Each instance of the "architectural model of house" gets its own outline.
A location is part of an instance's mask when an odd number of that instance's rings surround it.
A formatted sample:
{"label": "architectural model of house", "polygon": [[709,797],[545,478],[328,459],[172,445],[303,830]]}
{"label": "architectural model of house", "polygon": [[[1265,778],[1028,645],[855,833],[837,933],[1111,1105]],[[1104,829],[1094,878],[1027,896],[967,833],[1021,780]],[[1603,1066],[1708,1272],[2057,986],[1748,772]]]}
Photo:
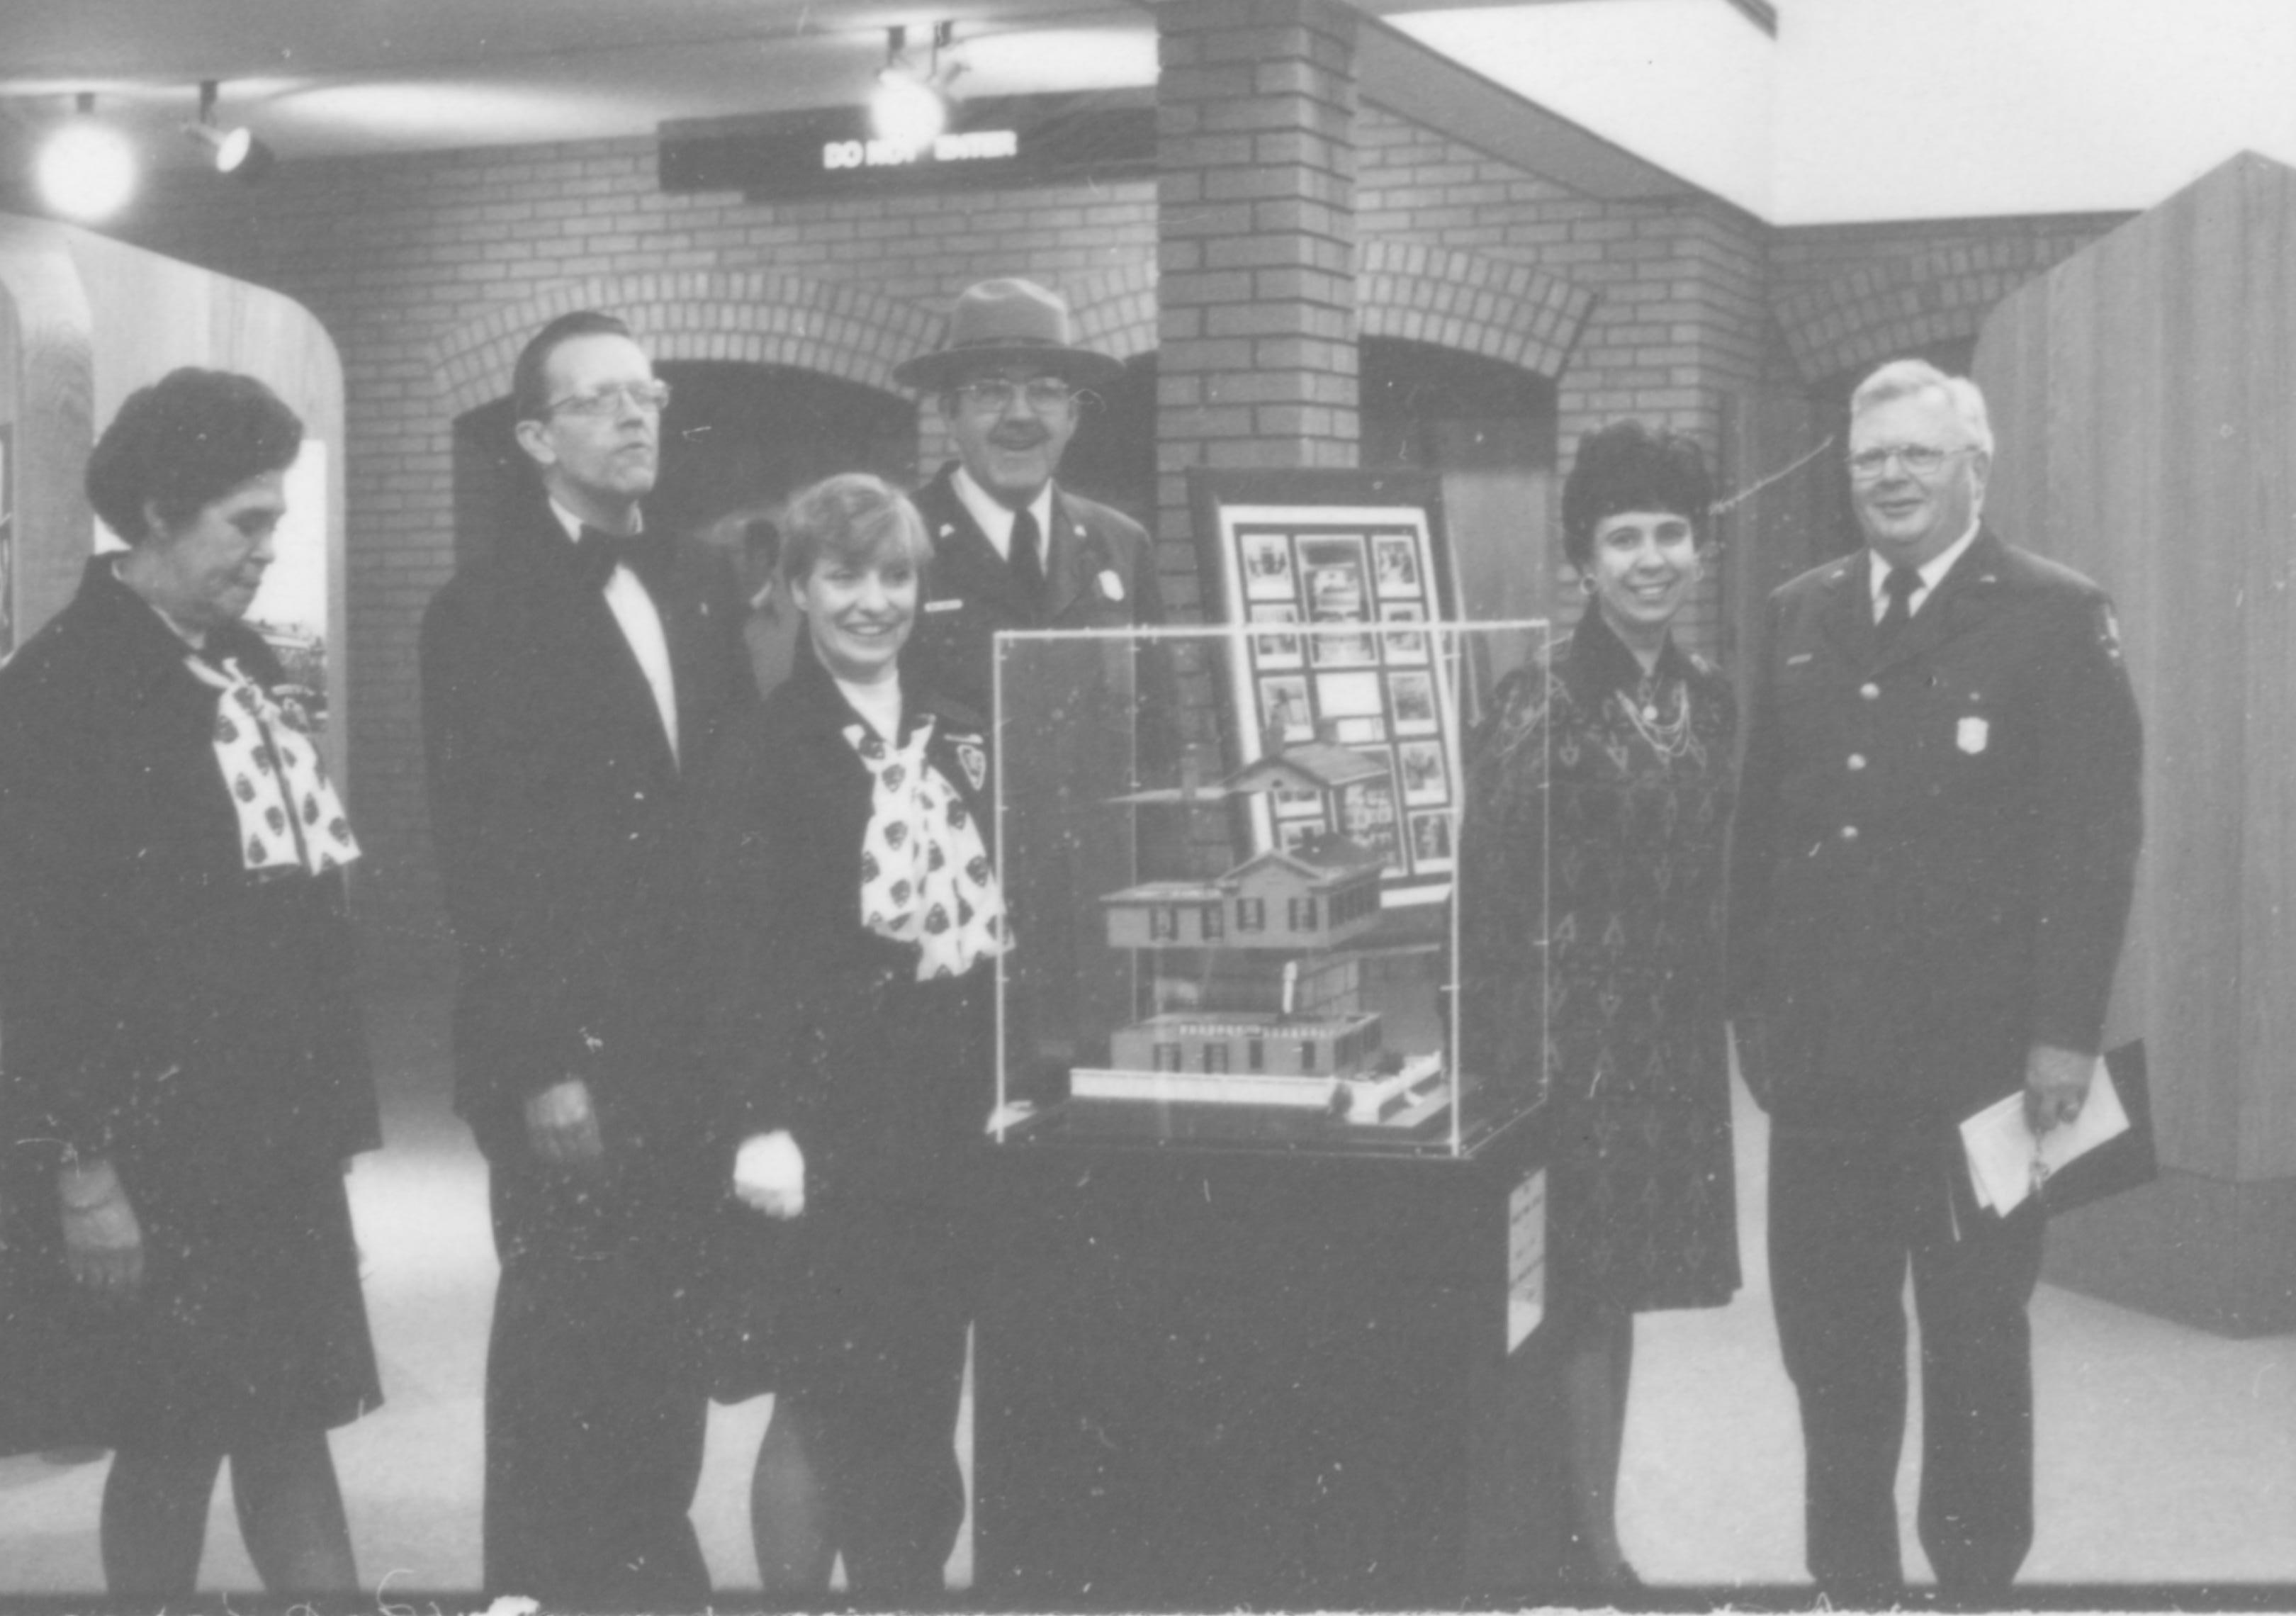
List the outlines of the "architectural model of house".
{"label": "architectural model of house", "polygon": [[[1211,879],[1147,881],[1101,898],[1109,947],[1153,954],[1152,1014],[1111,1033],[1109,1066],[1071,1071],[1072,1099],[1283,1107],[1317,1111],[1352,1123],[1415,1122],[1440,1103],[1426,1096],[1443,1071],[1439,1054],[1405,1058],[1384,1050],[1379,1015],[1362,1006],[1360,957],[1347,947],[1378,924],[1382,859],[1374,851],[1341,835],[1326,834],[1259,853]],[[1253,763],[1203,794],[1229,796],[1282,790],[1338,793],[1386,775],[1379,762],[1320,742],[1291,749]],[[1128,802],[1179,800],[1183,793],[1136,793]]]}

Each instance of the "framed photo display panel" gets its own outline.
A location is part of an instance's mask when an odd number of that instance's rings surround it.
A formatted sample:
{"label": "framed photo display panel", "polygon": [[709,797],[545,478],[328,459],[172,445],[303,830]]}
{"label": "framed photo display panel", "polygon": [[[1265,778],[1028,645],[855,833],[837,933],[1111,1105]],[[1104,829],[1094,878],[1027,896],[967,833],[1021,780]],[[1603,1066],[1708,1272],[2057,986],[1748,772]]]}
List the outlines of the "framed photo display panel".
{"label": "framed photo display panel", "polygon": [[1253,851],[1289,847],[1336,832],[1370,847],[1386,860],[1382,904],[1393,909],[1439,902],[1448,896],[1454,856],[1449,828],[1459,787],[1461,717],[1453,700],[1460,671],[1433,666],[1446,642],[1410,625],[1457,621],[1451,562],[1442,524],[1439,480],[1429,473],[1344,471],[1240,472],[1198,469],[1189,474],[1208,621],[1246,628],[1218,693],[1222,730],[1238,768],[1289,746],[1320,741],[1342,746],[1382,763],[1387,776],[1349,794],[1342,824],[1324,824],[1322,805],[1255,799],[1248,814]]}

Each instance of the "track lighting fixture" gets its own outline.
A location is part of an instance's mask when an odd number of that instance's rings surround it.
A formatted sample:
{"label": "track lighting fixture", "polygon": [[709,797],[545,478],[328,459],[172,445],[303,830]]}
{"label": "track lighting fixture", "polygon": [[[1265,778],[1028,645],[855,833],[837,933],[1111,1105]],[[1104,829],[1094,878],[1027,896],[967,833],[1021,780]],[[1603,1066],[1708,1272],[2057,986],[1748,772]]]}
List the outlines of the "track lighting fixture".
{"label": "track lighting fixture", "polygon": [[185,135],[207,152],[216,171],[253,184],[261,178],[275,162],[275,152],[245,125],[225,127],[217,122],[215,109],[219,88],[217,81],[209,80],[201,83],[198,121],[184,126]]}
{"label": "track lighting fixture", "polygon": [[929,144],[947,128],[952,110],[946,86],[962,69],[958,63],[943,64],[942,53],[951,42],[954,24],[945,21],[934,25],[928,66],[919,69],[906,55],[906,29],[898,24],[888,29],[887,62],[878,72],[870,103],[873,125],[878,138],[911,149]]}
{"label": "track lighting fixture", "polygon": [[94,118],[94,94],[85,91],[77,96],[75,114],[49,135],[37,152],[35,173],[41,197],[58,213],[73,219],[94,223],[115,214],[135,192],[138,166],[133,148],[120,132]]}

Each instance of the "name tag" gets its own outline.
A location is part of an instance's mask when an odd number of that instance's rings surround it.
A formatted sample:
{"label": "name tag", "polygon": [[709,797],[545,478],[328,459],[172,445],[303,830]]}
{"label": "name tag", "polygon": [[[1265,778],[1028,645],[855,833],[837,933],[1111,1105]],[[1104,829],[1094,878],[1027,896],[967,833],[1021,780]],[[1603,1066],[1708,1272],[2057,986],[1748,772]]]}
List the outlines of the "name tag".
{"label": "name tag", "polygon": [[1989,737],[1989,726],[1987,719],[1978,716],[1965,716],[1959,720],[1956,738],[1956,747],[1965,754],[1974,756],[1986,751]]}
{"label": "name tag", "polygon": [[922,610],[929,614],[945,612],[962,610],[965,603],[962,597],[945,597],[926,602]]}

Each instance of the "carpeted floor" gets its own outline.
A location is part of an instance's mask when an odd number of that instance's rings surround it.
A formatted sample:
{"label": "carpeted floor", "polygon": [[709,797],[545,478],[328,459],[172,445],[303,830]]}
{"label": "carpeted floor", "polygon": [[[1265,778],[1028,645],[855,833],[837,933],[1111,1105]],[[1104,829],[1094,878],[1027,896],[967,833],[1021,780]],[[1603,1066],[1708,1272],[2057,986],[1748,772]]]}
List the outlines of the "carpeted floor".
{"label": "carpeted floor", "polygon": [[[2046,1286],[2034,1305],[2039,1411],[2038,1536],[2024,1575],[2037,1583],[2296,1583],[2296,1337],[2229,1341]],[[447,1108],[448,1080],[440,996],[400,996],[376,1005],[373,1027],[386,1084],[388,1149],[359,1164],[352,1183],[389,1405],[334,1439],[364,1578],[377,1589],[449,1589],[474,1583],[479,1567],[480,1382],[494,1264],[487,1230],[484,1169]],[[1647,1580],[1716,1587],[1800,1579],[1800,1444],[1792,1392],[1777,1361],[1762,1253],[1763,1120],[1740,1097],[1741,1239],[1750,1283],[1728,1308],[1647,1317],[1640,1323],[1620,1517],[1630,1556]],[[92,1591],[101,1587],[94,1530],[103,1464],[0,1459],[0,1595]],[[713,1412],[707,1467],[694,1513],[718,1582],[729,1591],[757,1586],[746,1524],[747,1471],[771,1404],[762,1399]],[[258,1587],[221,1488],[212,1510],[204,1585],[237,1590]],[[1909,1572],[1927,1576],[1912,1530],[1914,1456],[1909,1449],[1900,1488]],[[949,1571],[959,1587],[970,1578],[970,1551],[961,1545]]]}

